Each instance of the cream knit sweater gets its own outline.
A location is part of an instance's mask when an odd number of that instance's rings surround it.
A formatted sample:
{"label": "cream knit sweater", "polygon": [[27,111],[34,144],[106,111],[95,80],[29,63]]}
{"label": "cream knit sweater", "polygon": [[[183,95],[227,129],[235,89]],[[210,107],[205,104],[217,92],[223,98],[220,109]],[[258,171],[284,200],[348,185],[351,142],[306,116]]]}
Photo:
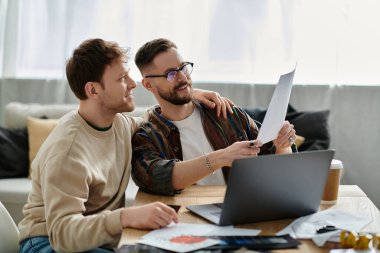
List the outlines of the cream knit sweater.
{"label": "cream knit sweater", "polygon": [[23,209],[24,219],[19,223],[20,235],[20,241],[30,237],[41,236],[48,236],[54,249],[60,252],[76,252],[88,250],[101,246],[115,247],[120,237],[122,230],[120,219],[120,208],[124,207],[125,191],[129,180],[131,167],[131,137],[142,119],[117,114],[111,128],[106,131],[98,131],[89,126],[77,112],[70,112],[63,117],[41,147],[32,165],[32,174],[33,186],[27,202]]}

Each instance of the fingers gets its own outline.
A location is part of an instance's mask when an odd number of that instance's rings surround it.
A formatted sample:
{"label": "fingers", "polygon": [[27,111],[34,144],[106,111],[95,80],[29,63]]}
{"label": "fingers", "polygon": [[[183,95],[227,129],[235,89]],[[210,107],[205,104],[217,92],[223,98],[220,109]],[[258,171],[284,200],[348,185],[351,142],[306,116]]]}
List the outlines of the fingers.
{"label": "fingers", "polygon": [[[223,97],[223,100],[227,102],[231,109],[231,105],[232,106],[236,105],[234,103],[234,102],[226,97]],[[231,113],[233,113],[232,110],[231,111]]]}
{"label": "fingers", "polygon": [[224,110],[226,109],[222,107],[224,107],[224,103],[222,101],[220,94],[215,92],[214,94],[215,96],[215,104],[217,112],[217,116],[220,117],[221,113],[223,113],[223,109]]}
{"label": "fingers", "polygon": [[262,143],[256,140],[251,140],[249,141],[242,141],[243,147],[246,147],[247,143],[249,145],[247,146],[248,150],[242,155],[253,156],[257,156],[260,151],[261,144]]}
{"label": "fingers", "polygon": [[202,103],[210,108],[215,108],[216,106],[217,100],[216,102],[217,98],[216,92],[214,92],[206,90],[194,89],[194,94],[193,92],[194,97]]}
{"label": "fingers", "polygon": [[176,213],[174,209],[160,202],[156,202],[155,205],[155,213],[153,214],[154,216],[153,218],[157,225],[159,225],[159,228],[165,227],[172,223],[173,222],[177,223],[178,222],[178,218]]}
{"label": "fingers", "polygon": [[260,152],[260,148],[262,145],[262,143],[258,140],[251,140],[249,141],[244,141],[236,142],[232,145],[236,145],[237,147],[236,152],[241,154],[244,155],[256,155]]}
{"label": "fingers", "polygon": [[224,101],[222,99],[221,102],[221,113],[224,119],[225,118],[226,120],[227,116],[227,109]]}
{"label": "fingers", "polygon": [[162,207],[165,213],[169,214],[170,218],[171,218],[169,224],[171,221],[175,221],[173,222],[178,223],[178,217],[175,209],[167,205],[160,202],[157,203],[163,204],[163,207]]}
{"label": "fingers", "polygon": [[197,99],[202,103],[206,105],[207,107],[211,108],[215,108],[217,106],[215,102],[214,103],[215,99],[207,98],[204,97]]}
{"label": "fingers", "polygon": [[207,93],[205,93],[205,94],[200,101],[208,106],[208,107],[216,109],[217,113],[217,115],[219,118],[222,110],[222,100],[220,94],[216,92],[211,92],[211,91]]}
{"label": "fingers", "polygon": [[295,135],[296,131],[294,130],[294,126],[287,121],[285,121],[283,126],[280,130],[278,136],[274,142],[277,148],[284,148],[289,147],[294,143],[296,138]]}
{"label": "fingers", "polygon": [[[220,94],[217,94],[221,102],[221,110],[223,118],[227,119],[227,115],[228,113],[233,114],[233,111],[231,106],[235,105],[234,104],[231,100],[225,97],[220,96]],[[218,116],[220,116],[219,114]]]}
{"label": "fingers", "polygon": [[237,158],[241,158],[253,156],[257,156],[260,152],[260,148],[258,147],[252,146],[254,147],[250,147],[247,149],[243,149],[242,153],[241,154],[242,156]]}
{"label": "fingers", "polygon": [[251,147],[253,146],[257,147],[261,147],[263,145],[261,141],[259,140],[251,140],[250,139],[249,144]]}
{"label": "fingers", "polygon": [[234,106],[234,104],[230,99],[223,97],[217,92],[205,90],[194,89],[194,97],[197,99],[202,103],[208,107],[211,108],[215,109],[218,117],[220,117],[227,118],[227,113],[233,114],[233,111],[231,106]]}
{"label": "fingers", "polygon": [[244,141],[236,142],[231,145],[224,150],[223,158],[224,157],[225,158],[225,162],[224,166],[231,166],[233,161],[233,160],[250,157],[255,156],[260,152],[260,147],[261,143],[254,141]]}
{"label": "fingers", "polygon": [[227,98],[223,97],[217,92],[213,92],[211,93],[210,94],[209,100],[208,102],[212,101],[213,104],[214,102],[214,106],[217,112],[217,116],[220,117],[227,118],[227,113],[233,114],[233,109],[232,111],[231,105],[234,105],[234,103],[230,100]]}
{"label": "fingers", "polygon": [[227,118],[227,113],[233,114],[233,111],[231,105],[234,105],[232,101],[225,97],[222,97],[222,100],[224,104],[224,108],[223,117],[226,118]]}
{"label": "fingers", "polygon": [[140,229],[155,229],[165,227],[173,222],[178,223],[178,217],[174,209],[160,202],[155,202],[149,204],[137,207],[126,208],[122,213],[121,220],[123,227],[130,227]]}

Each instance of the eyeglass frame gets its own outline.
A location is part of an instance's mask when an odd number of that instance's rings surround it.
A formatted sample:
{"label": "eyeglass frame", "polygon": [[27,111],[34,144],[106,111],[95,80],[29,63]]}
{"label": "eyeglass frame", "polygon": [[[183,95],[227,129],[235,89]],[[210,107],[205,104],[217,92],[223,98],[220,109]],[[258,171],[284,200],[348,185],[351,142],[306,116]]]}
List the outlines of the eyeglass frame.
{"label": "eyeglass frame", "polygon": [[[184,64],[176,69],[170,70],[165,73],[166,74],[156,75],[148,75],[144,77],[147,78],[151,78],[162,77],[166,78],[167,81],[172,82],[173,82],[178,72],[181,72],[186,75],[190,76],[193,70],[194,63],[190,62],[184,62]],[[185,68],[185,67],[189,65],[191,66],[191,71],[190,73],[186,73],[182,72]],[[168,79],[169,75],[170,72],[175,72],[174,76],[173,74],[173,79],[171,80]]]}

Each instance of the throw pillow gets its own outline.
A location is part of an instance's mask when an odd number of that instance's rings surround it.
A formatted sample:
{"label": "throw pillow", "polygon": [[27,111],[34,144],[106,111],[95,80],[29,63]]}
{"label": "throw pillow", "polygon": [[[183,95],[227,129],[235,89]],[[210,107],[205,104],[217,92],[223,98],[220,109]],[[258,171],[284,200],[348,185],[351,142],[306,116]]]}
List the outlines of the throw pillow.
{"label": "throw pillow", "polygon": [[329,148],[330,141],[330,137],[328,125],[329,110],[324,110],[322,111],[312,111],[296,112],[288,113],[286,117],[287,120],[294,125],[297,134],[298,134],[306,138],[304,142],[299,148],[299,151],[312,150],[321,150]]}
{"label": "throw pillow", "polygon": [[31,117],[28,117],[27,120],[28,137],[29,143],[29,178],[31,174],[31,170],[30,165],[36,156],[39,149],[50,133],[57,124],[58,120],[59,119],[39,119]]}
{"label": "throw pillow", "polygon": [[[297,145],[299,151],[328,149],[330,142],[330,136],[329,132],[328,125],[329,110],[317,111],[307,111],[299,112],[293,107],[289,104],[287,111],[286,118],[290,123],[294,125],[297,135],[304,137],[302,144],[300,142],[300,146]],[[266,109],[260,108],[251,108],[249,109],[244,109],[250,117],[257,121],[262,122],[264,119],[266,113]]]}
{"label": "throw pillow", "polygon": [[297,146],[297,149],[304,143],[305,139],[304,137],[297,134],[296,135],[295,145]]}
{"label": "throw pillow", "polygon": [[261,108],[262,107],[258,107],[256,108],[245,108],[244,110],[250,117],[256,121],[257,121],[261,124],[263,122],[267,109]]}
{"label": "throw pillow", "polygon": [[26,177],[28,174],[28,166],[29,162],[28,155],[28,141],[27,130],[26,128],[18,129],[11,129],[0,127],[0,178],[7,178]]}

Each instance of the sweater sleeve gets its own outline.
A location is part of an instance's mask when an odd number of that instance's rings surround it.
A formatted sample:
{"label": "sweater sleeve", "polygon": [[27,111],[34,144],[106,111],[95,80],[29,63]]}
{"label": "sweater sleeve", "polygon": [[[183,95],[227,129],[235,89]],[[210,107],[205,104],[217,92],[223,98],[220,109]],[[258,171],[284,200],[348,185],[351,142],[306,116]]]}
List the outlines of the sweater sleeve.
{"label": "sweater sleeve", "polygon": [[57,251],[62,252],[79,252],[95,248],[107,244],[116,245],[122,231],[120,216],[121,209],[111,210],[105,210],[85,215],[86,210],[85,205],[90,193],[91,176],[87,169],[83,165],[79,157],[58,156],[48,159],[45,166],[46,169],[41,171],[41,189],[45,204],[45,213],[48,235],[53,248]]}

